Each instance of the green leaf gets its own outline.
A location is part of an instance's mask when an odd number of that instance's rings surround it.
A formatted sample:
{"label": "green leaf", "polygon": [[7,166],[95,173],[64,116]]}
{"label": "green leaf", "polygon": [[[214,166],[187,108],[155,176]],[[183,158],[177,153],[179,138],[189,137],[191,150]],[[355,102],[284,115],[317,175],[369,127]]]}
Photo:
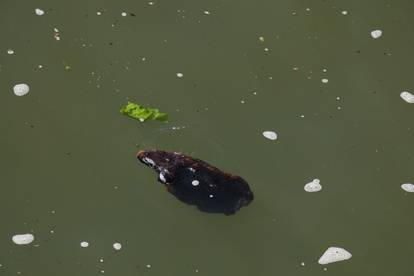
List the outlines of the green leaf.
{"label": "green leaf", "polygon": [[147,120],[151,120],[166,121],[168,118],[167,114],[161,112],[157,109],[153,108],[145,108],[135,103],[129,102],[128,103],[128,104],[120,110],[121,113],[125,115],[143,122]]}

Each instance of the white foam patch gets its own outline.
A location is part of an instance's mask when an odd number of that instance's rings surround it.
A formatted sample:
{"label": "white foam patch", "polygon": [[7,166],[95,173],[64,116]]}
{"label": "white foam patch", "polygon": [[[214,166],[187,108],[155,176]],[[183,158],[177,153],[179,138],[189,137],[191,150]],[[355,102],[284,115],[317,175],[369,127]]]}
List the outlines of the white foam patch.
{"label": "white foam patch", "polygon": [[80,244],[81,247],[85,248],[89,246],[89,243],[85,241],[82,241]]}
{"label": "white foam patch", "polygon": [[199,181],[197,180],[193,180],[192,183],[193,186],[198,186],[199,185]]}
{"label": "white foam patch", "polygon": [[178,73],[176,74],[178,78],[182,78],[184,76],[183,73]]}
{"label": "white foam patch", "polygon": [[336,262],[347,260],[351,258],[352,254],[346,250],[342,248],[338,247],[329,247],[325,252],[320,258],[318,261],[319,264],[323,265]]}
{"label": "white foam patch", "polygon": [[39,15],[40,16],[44,14],[44,11],[42,9],[36,8],[35,11],[36,15]]}
{"label": "white foam patch", "polygon": [[403,91],[400,95],[401,98],[408,103],[414,103],[414,95],[407,91]]}
{"label": "white foam patch", "polygon": [[121,244],[117,242],[118,243],[115,243],[113,244],[113,248],[116,250],[121,250],[122,249],[122,245]]}
{"label": "white foam patch", "polygon": [[408,183],[404,183],[406,184],[402,184],[401,187],[404,191],[412,193],[414,192],[414,184]]}
{"label": "white foam patch", "polygon": [[304,186],[304,190],[307,192],[319,192],[322,188],[322,186],[320,184],[320,180],[318,179],[314,179],[314,180],[308,183]]}
{"label": "white foam patch", "polygon": [[12,239],[13,242],[18,245],[26,245],[32,243],[34,241],[34,237],[33,235],[28,233],[29,234],[18,234],[13,236]]}
{"label": "white foam patch", "polygon": [[329,82],[329,80],[325,78],[320,81],[325,84]]}
{"label": "white foam patch", "polygon": [[373,30],[371,33],[371,37],[375,39],[376,39],[382,36],[382,31],[380,30]]}
{"label": "white foam patch", "polygon": [[264,137],[270,140],[276,140],[277,138],[277,134],[273,131],[265,131],[262,133]]}
{"label": "white foam patch", "polygon": [[28,94],[28,93],[30,89],[28,85],[26,84],[18,84],[13,87],[13,91],[16,96],[23,96],[27,94]]}

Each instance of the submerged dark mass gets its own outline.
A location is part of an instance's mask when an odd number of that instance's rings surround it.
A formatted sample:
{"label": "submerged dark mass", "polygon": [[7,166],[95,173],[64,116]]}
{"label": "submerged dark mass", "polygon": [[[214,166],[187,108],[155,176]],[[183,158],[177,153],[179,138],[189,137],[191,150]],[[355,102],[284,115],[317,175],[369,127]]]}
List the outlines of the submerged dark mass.
{"label": "submerged dark mass", "polygon": [[227,215],[233,214],[242,207],[248,205],[253,199],[253,194],[245,180],[238,176],[226,173],[201,160],[190,157],[183,154],[169,152],[158,150],[147,150],[138,152],[137,157],[141,162],[153,168],[158,174],[158,180],[166,186],[168,191],[181,201],[191,205],[195,205],[202,211],[212,213],[223,213]]}

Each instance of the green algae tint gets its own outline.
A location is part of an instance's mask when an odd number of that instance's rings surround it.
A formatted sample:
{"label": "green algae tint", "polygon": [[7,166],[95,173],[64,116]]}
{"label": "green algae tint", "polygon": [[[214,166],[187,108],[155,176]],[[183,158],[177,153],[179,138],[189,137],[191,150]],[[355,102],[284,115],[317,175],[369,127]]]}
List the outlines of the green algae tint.
{"label": "green algae tint", "polygon": [[125,115],[143,122],[147,120],[151,120],[166,121],[168,118],[167,114],[161,112],[157,109],[153,108],[145,108],[135,103],[129,102],[128,103],[128,104],[120,110],[121,113]]}

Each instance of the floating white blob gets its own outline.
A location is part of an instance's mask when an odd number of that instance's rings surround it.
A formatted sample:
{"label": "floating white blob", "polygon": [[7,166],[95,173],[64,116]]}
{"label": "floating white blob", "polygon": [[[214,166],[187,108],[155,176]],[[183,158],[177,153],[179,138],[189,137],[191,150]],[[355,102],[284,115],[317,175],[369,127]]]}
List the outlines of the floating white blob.
{"label": "floating white blob", "polygon": [[34,240],[34,236],[31,234],[17,234],[12,237],[12,240],[15,244],[20,245],[26,245],[32,243]]}
{"label": "floating white blob", "polygon": [[404,183],[406,184],[402,184],[401,187],[404,191],[412,193],[414,192],[414,185],[410,183]]}
{"label": "floating white blob", "polygon": [[206,10],[205,9],[204,14],[209,15],[210,15],[210,12]]}
{"label": "floating white blob", "polygon": [[184,76],[183,73],[178,73],[176,74],[178,78],[182,78]]}
{"label": "floating white blob", "polygon": [[16,96],[22,96],[26,95],[29,91],[29,86],[26,84],[18,84],[13,87],[13,91]]}
{"label": "floating white blob", "polygon": [[265,131],[262,133],[264,137],[270,140],[276,140],[277,138],[277,134],[273,131]]}
{"label": "floating white blob", "polygon": [[341,12],[343,15],[347,15],[348,13],[348,11],[344,10]]}
{"label": "floating white blob", "polygon": [[126,18],[127,14],[126,12],[122,12],[121,14],[124,18],[125,16]]}
{"label": "floating white blob", "polygon": [[414,103],[414,95],[409,92],[405,91],[403,91],[400,95],[401,98],[408,103]]}
{"label": "floating white blob", "polygon": [[15,53],[14,52],[12,49],[8,49],[7,52],[10,56],[11,55]]}
{"label": "floating white blob", "polygon": [[325,84],[329,82],[329,80],[325,78],[320,81]]}
{"label": "floating white blob", "polygon": [[114,243],[113,246],[114,249],[117,250],[121,250],[122,249],[122,245],[119,243]]}
{"label": "floating white blob", "polygon": [[320,258],[318,261],[319,264],[323,265],[335,262],[347,260],[351,258],[352,254],[346,250],[342,248],[338,247],[329,247],[325,252]]}
{"label": "floating white blob", "polygon": [[322,186],[320,184],[320,180],[318,179],[314,179],[314,180],[308,183],[304,186],[304,190],[307,192],[319,192],[322,188]]}
{"label": "floating white blob", "polygon": [[193,180],[192,183],[193,186],[198,186],[199,185],[199,181],[197,180]]}
{"label": "floating white blob", "polygon": [[147,268],[151,268],[151,265],[149,264],[146,265]]}
{"label": "floating white blob", "polygon": [[373,30],[371,33],[371,37],[375,39],[376,39],[382,36],[382,31],[380,30]]}
{"label": "floating white blob", "polygon": [[86,241],[82,241],[80,244],[81,247],[85,248],[89,246],[89,243]]}
{"label": "floating white blob", "polygon": [[36,15],[39,15],[40,16],[44,14],[44,11],[42,9],[36,8],[35,11]]}

